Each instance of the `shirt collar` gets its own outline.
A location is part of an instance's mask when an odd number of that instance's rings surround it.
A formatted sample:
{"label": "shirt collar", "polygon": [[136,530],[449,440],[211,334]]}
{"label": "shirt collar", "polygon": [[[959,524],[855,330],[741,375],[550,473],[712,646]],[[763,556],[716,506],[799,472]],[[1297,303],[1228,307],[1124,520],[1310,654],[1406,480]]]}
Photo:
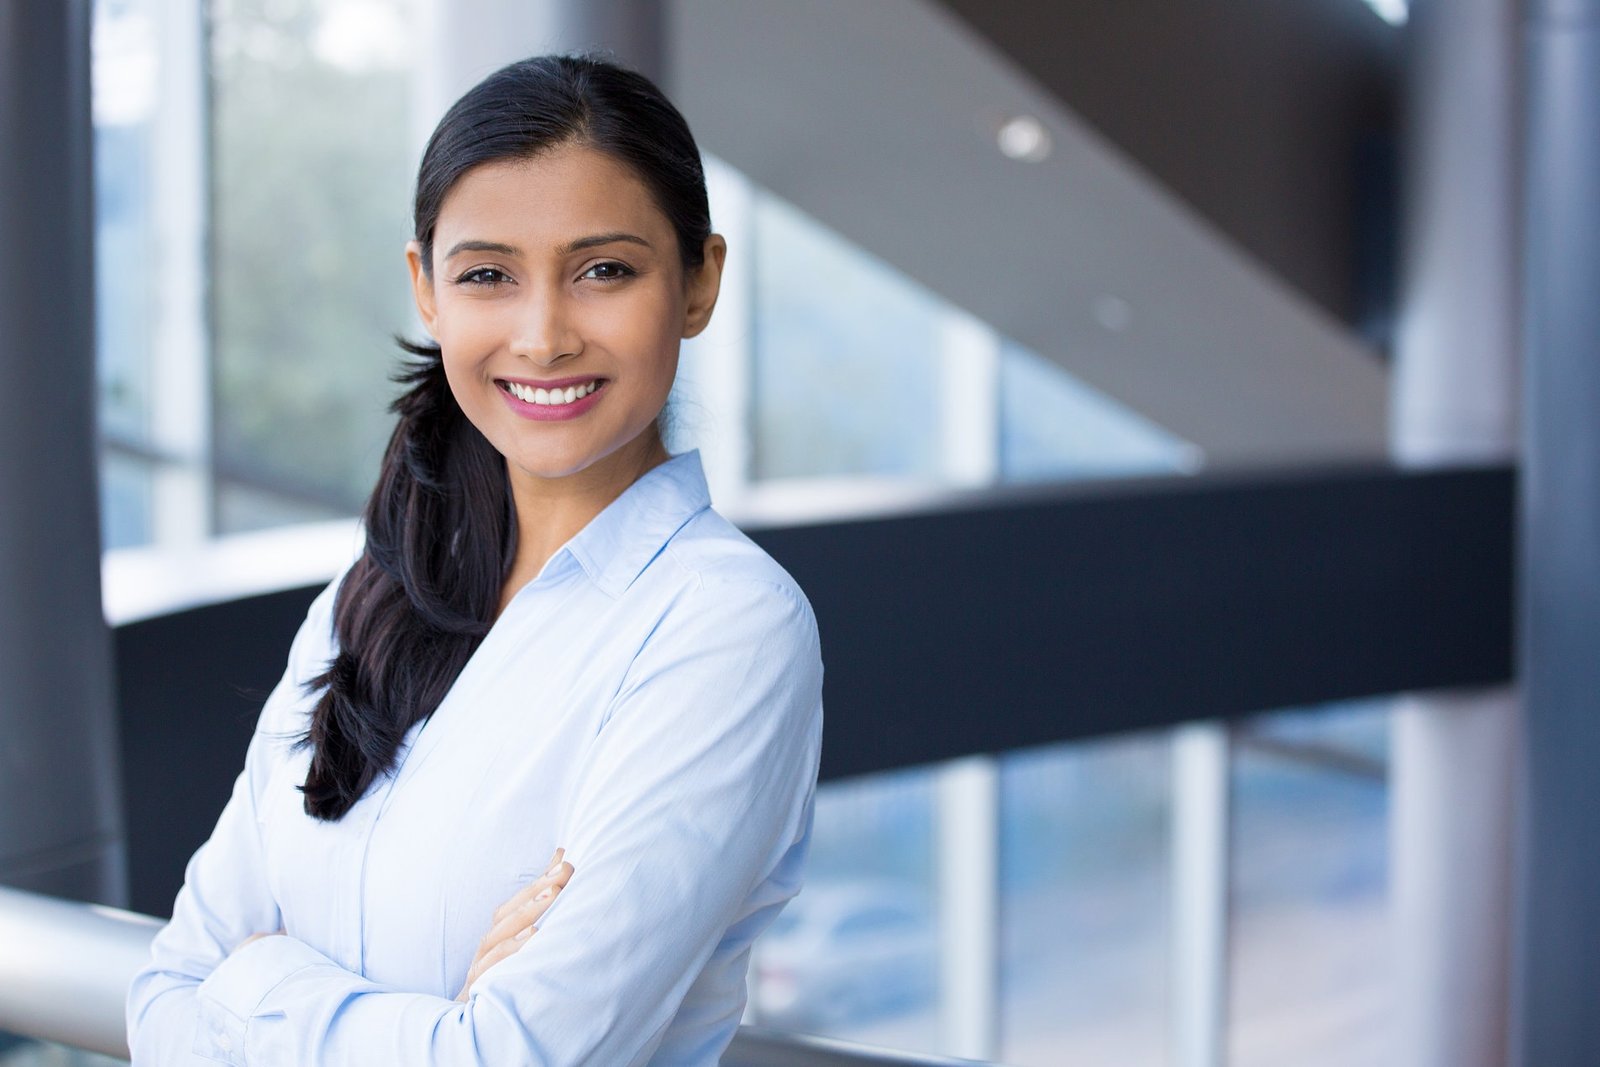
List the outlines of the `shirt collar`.
{"label": "shirt collar", "polygon": [[570,555],[601,590],[613,598],[620,596],[691,517],[710,506],[709,493],[698,451],[694,449],[674,456],[646,472],[563,546],[563,551]]}

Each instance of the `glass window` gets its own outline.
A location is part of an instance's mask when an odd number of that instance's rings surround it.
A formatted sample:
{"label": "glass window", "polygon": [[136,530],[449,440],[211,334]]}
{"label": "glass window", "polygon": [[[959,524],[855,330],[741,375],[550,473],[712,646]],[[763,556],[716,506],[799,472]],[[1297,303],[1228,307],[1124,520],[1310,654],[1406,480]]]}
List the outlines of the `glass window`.
{"label": "glass window", "polygon": [[754,221],[755,246],[753,468],[757,479],[863,474],[935,480],[940,474],[939,339],[940,304],[934,296],[777,198],[759,196]]}
{"label": "glass window", "polygon": [[385,410],[395,391],[387,379],[399,363],[391,335],[411,331],[412,313],[401,249],[410,232],[410,21],[405,0],[218,0],[212,14],[214,327],[214,442],[220,533],[309,516],[355,513],[371,488],[393,418]]}
{"label": "glass window", "polygon": [[153,496],[154,463],[107,448],[103,450],[100,462],[102,545],[107,550],[148,544],[152,540],[154,523]]}
{"label": "glass window", "polygon": [[1232,773],[1232,914],[1229,1055],[1231,1067],[1252,1067],[1290,1063],[1315,1067],[1382,1062],[1388,1058],[1387,769],[1388,702],[1374,701],[1333,708],[1280,713],[1247,721],[1237,731]]}
{"label": "glass window", "polygon": [[1167,734],[1155,733],[1013,753],[1001,760],[1001,1060],[1022,1067],[1050,1067],[1063,1063],[1153,1065],[1166,1063],[1169,883],[1170,747]]}
{"label": "glass window", "polygon": [[1083,384],[1058,365],[1014,343],[1006,342],[1002,348],[1000,370],[1000,468],[1003,481],[1019,482],[1191,471],[1200,466],[1198,449],[1127,408]]}
{"label": "glass window", "polygon": [[93,10],[92,63],[94,150],[97,406],[101,438],[102,544],[108,548],[143,544],[151,538],[151,464],[130,459],[126,450],[146,450],[149,444],[151,375],[150,352],[155,304],[148,261],[152,247],[150,150],[159,93],[160,46],[157,20],[148,3],[135,0],[97,0]]}
{"label": "glass window", "polygon": [[898,1048],[937,1052],[941,1038],[937,1013],[938,950],[934,909],[934,777],[931,771],[915,770],[827,784],[818,789],[812,843],[805,887],[756,944],[752,975],[752,1017],[763,1025],[844,1038]]}

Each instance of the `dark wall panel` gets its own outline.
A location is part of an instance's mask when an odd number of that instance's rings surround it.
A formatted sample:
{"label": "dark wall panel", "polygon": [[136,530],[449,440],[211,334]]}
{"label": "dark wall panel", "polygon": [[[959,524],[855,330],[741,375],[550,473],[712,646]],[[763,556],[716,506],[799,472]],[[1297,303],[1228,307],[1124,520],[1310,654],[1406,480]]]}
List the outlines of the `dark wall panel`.
{"label": "dark wall panel", "polygon": [[284,670],[291,641],[319,587],[285,592],[212,606],[123,626],[115,632],[115,653],[119,692],[131,907],[142,913],[169,916],[189,856],[208,836],[240,770],[259,709]]}

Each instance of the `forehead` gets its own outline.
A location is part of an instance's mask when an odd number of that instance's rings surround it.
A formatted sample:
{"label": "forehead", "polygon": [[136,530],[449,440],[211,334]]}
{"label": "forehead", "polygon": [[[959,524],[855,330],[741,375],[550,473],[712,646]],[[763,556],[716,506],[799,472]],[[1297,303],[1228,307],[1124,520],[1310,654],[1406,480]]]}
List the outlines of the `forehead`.
{"label": "forehead", "polygon": [[657,243],[676,239],[670,223],[656,205],[647,187],[629,166],[604,153],[585,147],[567,144],[524,159],[494,161],[474,167],[459,178],[444,199],[435,229],[435,248],[442,250],[458,239],[498,240],[532,252],[559,246],[579,237],[604,232],[631,232]]}

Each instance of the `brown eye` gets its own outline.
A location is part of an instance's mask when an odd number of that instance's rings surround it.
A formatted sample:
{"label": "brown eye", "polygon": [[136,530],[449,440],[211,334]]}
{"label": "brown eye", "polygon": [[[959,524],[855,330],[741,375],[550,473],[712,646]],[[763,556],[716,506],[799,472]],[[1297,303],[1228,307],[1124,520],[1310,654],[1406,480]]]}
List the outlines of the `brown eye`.
{"label": "brown eye", "polygon": [[482,286],[492,287],[510,280],[508,276],[498,269],[490,267],[480,267],[467,271],[456,280],[457,285]]}
{"label": "brown eye", "polygon": [[606,281],[610,281],[629,276],[635,273],[632,269],[622,263],[614,261],[605,261],[592,266],[580,277]]}

